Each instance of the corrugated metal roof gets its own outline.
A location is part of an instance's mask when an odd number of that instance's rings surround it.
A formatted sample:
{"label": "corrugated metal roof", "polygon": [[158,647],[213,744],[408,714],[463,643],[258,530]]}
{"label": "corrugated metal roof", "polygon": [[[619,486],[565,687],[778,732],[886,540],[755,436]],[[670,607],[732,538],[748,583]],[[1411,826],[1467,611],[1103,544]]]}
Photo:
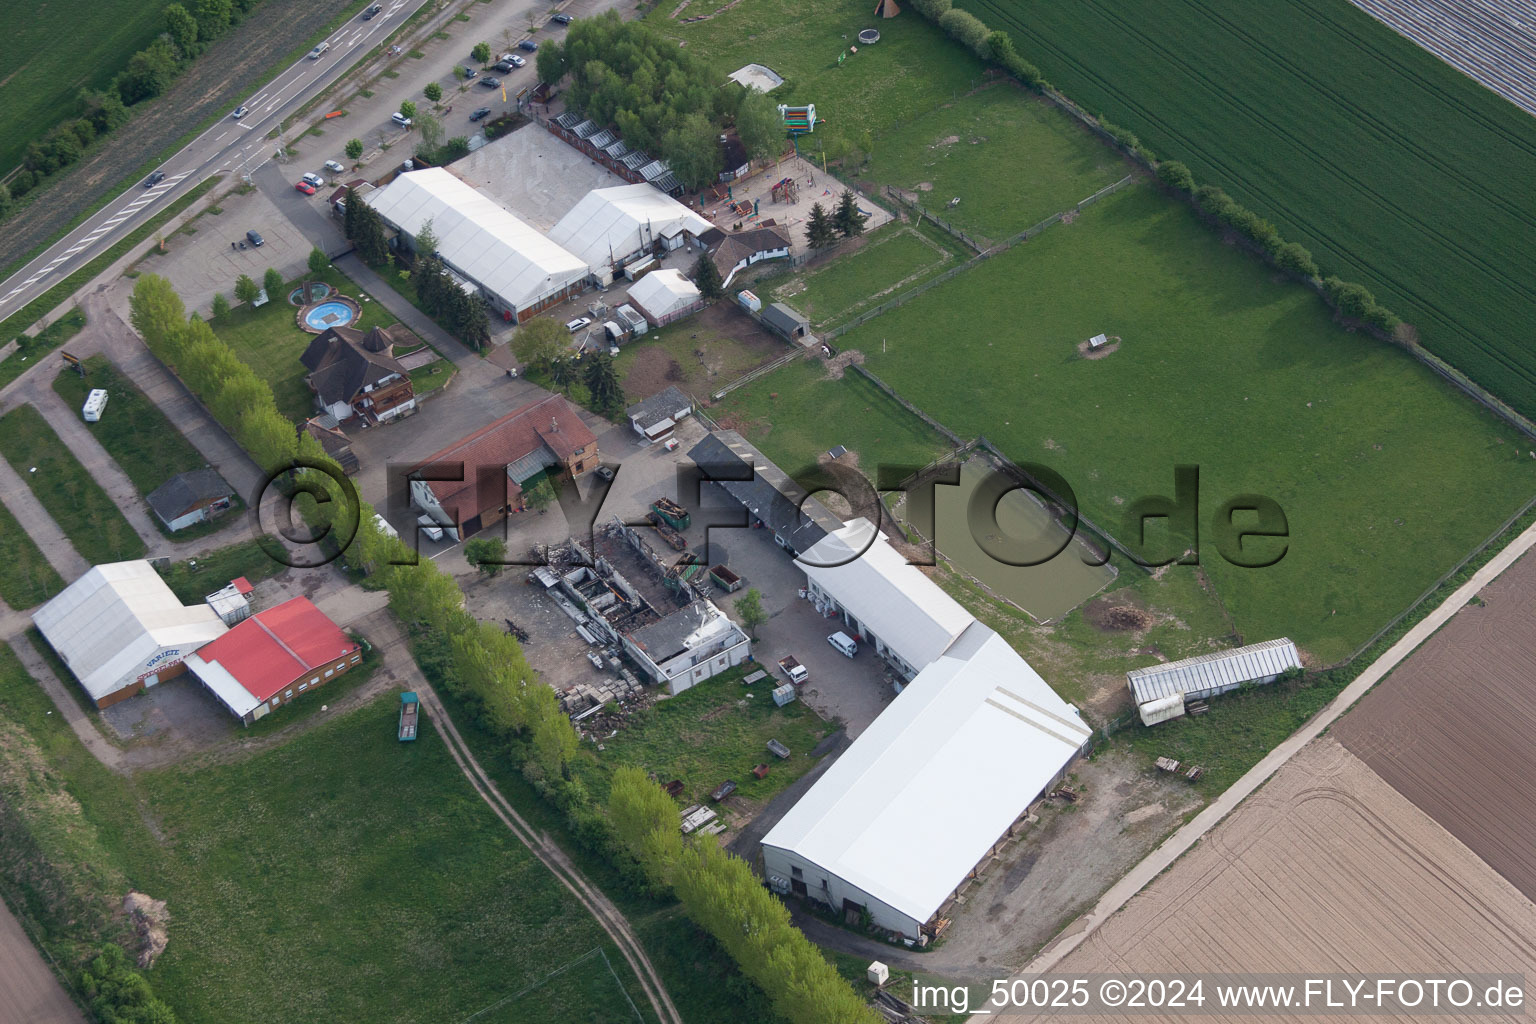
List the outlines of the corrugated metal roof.
{"label": "corrugated metal roof", "polygon": [[587,140],[590,145],[599,150],[605,150],[616,142],[618,137],[613,131],[605,129],[593,135]]}
{"label": "corrugated metal roof", "polygon": [[637,171],[651,162],[651,158],[641,150],[635,150],[626,154],[621,161],[626,168]]}
{"label": "corrugated metal roof", "polygon": [[1177,694],[1198,698],[1230,690],[1245,683],[1277,675],[1289,669],[1302,667],[1295,643],[1286,637],[1238,648],[1134,670],[1127,673],[1128,683],[1137,704]]}
{"label": "corrugated metal roof", "polygon": [[573,128],[583,120],[579,114],[571,111],[566,111],[554,118],[554,121],[557,126],[568,130]]}
{"label": "corrugated metal roof", "polygon": [[587,139],[595,135],[601,130],[599,125],[595,122],[591,120],[586,120],[575,126],[572,130],[578,139]]}

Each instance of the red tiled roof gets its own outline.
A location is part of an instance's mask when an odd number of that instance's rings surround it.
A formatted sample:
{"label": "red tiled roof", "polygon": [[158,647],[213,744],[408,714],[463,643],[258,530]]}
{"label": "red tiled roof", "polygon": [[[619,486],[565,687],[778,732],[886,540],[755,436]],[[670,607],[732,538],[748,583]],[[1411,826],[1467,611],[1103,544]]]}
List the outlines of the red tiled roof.
{"label": "red tiled roof", "polygon": [[357,650],[358,646],[307,598],[300,596],[242,621],[222,636],[199,649],[197,653],[205,661],[218,663],[256,699],[265,701],[316,667],[328,664]]}
{"label": "red tiled roof", "polygon": [[[483,476],[488,479],[543,446],[563,461],[579,450],[596,444],[596,437],[581,419],[576,409],[562,396],[552,395],[522,407],[424,460],[417,468],[430,463],[463,463],[463,480],[429,482],[429,486],[445,510],[461,524],[488,508],[498,507],[504,502],[500,492],[479,497],[477,483]],[[507,500],[514,500],[520,492],[518,484],[507,480]]]}
{"label": "red tiled roof", "polygon": [[253,586],[245,576],[240,576],[231,581],[239,594],[248,594],[253,590]]}

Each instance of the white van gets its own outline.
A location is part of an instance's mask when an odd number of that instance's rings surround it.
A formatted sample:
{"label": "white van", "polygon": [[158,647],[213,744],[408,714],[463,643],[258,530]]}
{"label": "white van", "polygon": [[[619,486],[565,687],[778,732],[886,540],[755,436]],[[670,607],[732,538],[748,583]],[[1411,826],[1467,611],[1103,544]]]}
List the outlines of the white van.
{"label": "white van", "polygon": [[95,422],[99,421],[104,410],[108,403],[108,391],[101,389],[93,389],[89,393],[82,409],[83,419],[87,422]]}
{"label": "white van", "polygon": [[846,657],[852,658],[856,655],[858,648],[857,644],[853,639],[843,632],[837,632],[827,637],[827,642]]}
{"label": "white van", "polygon": [[424,514],[418,517],[418,525],[423,533],[435,542],[441,542],[444,538],[444,530],[429,516]]}

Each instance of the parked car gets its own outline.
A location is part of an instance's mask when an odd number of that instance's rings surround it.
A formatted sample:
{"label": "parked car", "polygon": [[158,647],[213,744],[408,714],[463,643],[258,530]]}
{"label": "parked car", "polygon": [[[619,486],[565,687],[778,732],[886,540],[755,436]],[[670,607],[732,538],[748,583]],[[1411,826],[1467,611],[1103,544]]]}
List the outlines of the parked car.
{"label": "parked car", "polygon": [[520,68],[526,65],[526,60],[516,54],[509,54],[503,59],[510,64],[515,68]]}
{"label": "parked car", "polygon": [[589,317],[578,317],[566,323],[566,327],[569,332],[574,333],[591,325],[592,321]]}
{"label": "parked car", "polygon": [[594,471],[595,475],[600,479],[606,482],[611,482],[615,476],[614,470],[605,465],[600,465]]}
{"label": "parked car", "polygon": [[411,127],[413,123],[412,119],[397,111],[391,115],[391,120],[399,126],[407,128]]}
{"label": "parked car", "polygon": [[441,542],[444,538],[444,531],[432,518],[424,514],[417,519],[421,532],[435,542]]}
{"label": "parked car", "polygon": [[313,186],[318,187],[324,185],[325,181],[323,177],[312,172],[307,172],[300,176],[303,181]]}
{"label": "parked car", "polygon": [[166,178],[165,172],[157,170],[150,175],[144,183],[144,188],[151,188]]}
{"label": "parked car", "polygon": [[377,3],[370,6],[363,14],[363,20],[370,20],[377,15],[382,12],[382,5]]}
{"label": "parked car", "polygon": [[307,181],[300,180],[295,186],[296,190],[306,195],[314,195],[317,191],[315,186]]}
{"label": "parked car", "polygon": [[551,20],[555,23],[563,26],[571,24],[573,20],[572,16],[564,13],[556,13]]}
{"label": "parked car", "polygon": [[518,48],[528,52],[535,52],[538,48],[538,43],[530,39],[526,39],[518,42]]}
{"label": "parked car", "polygon": [[486,88],[495,89],[500,88],[501,84],[500,80],[494,77],[488,77],[481,80],[480,84]]}
{"label": "parked car", "polygon": [[509,61],[504,60],[492,65],[493,70],[503,74],[507,74],[513,71],[516,67]]}
{"label": "parked car", "polygon": [[333,173],[341,173],[345,171],[345,167],[340,162],[333,160],[327,160],[323,165],[325,169]]}
{"label": "parked car", "polygon": [[491,112],[491,108],[483,107],[475,110],[469,116],[469,120],[473,122],[482,120],[489,116]]}
{"label": "parked car", "polygon": [[308,54],[308,58],[312,60],[318,60],[330,47],[329,42],[321,42],[314,47]]}
{"label": "parked car", "polygon": [[246,232],[246,237],[254,247],[259,247],[264,244],[264,240],[260,234],[254,230],[250,230]]}
{"label": "parked car", "polygon": [[478,73],[473,67],[467,66],[463,66],[464,78],[467,80],[477,77]]}
{"label": "parked car", "polygon": [[244,105],[240,105],[232,112],[232,119],[239,120],[248,113],[248,108]]}

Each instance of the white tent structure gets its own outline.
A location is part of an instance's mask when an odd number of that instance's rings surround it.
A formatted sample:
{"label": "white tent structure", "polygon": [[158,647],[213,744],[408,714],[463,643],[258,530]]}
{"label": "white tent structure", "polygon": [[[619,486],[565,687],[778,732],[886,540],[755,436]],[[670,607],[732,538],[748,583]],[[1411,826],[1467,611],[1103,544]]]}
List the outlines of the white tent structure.
{"label": "white tent structure", "polygon": [[1173,696],[1191,700],[1209,697],[1235,689],[1245,684],[1270,683],[1287,670],[1303,667],[1295,643],[1285,637],[1242,647],[1134,670],[1127,673],[1128,684],[1134,699],[1138,705]]}
{"label": "white tent structure", "polygon": [[184,607],[147,560],[102,564],[88,571],[34,614],[32,621],[76,677],[99,709],[116,703],[185,670],[184,659],[228,630],[216,611],[205,603]]}
{"label": "white tent structure", "polygon": [[549,232],[550,239],[582,259],[595,272],[625,264],[633,257],[660,245],[665,250],[675,249],[711,230],[714,226],[698,214],[646,182],[593,190],[580,200]]}
{"label": "white tent structure", "polygon": [[364,200],[390,225],[412,241],[429,220],[441,260],[450,271],[476,284],[498,309],[509,311],[519,321],[561,301],[580,290],[590,272],[586,262],[443,168],[429,168],[399,175],[385,187],[368,194]]}
{"label": "white tent structure", "polygon": [[702,296],[698,288],[680,272],[674,269],[663,269],[649,273],[629,289],[628,296],[631,302],[640,309],[651,324],[658,327],[696,310],[702,306]]}
{"label": "white tent structure", "polygon": [[910,679],[945,652],[974,621],[968,612],[883,539],[869,519],[855,518],[838,530],[822,538],[799,557],[808,581],[809,597],[823,613],[838,612],[849,631],[873,644],[877,652]]}
{"label": "white tent structure", "polygon": [[866,909],[875,925],[912,937],[932,936],[934,920],[956,889],[990,856],[1042,792],[1052,785],[1092,733],[1079,716],[999,635],[974,621],[952,645],[922,671],[763,839],[764,868],[772,888],[810,896],[841,911],[852,905]]}

